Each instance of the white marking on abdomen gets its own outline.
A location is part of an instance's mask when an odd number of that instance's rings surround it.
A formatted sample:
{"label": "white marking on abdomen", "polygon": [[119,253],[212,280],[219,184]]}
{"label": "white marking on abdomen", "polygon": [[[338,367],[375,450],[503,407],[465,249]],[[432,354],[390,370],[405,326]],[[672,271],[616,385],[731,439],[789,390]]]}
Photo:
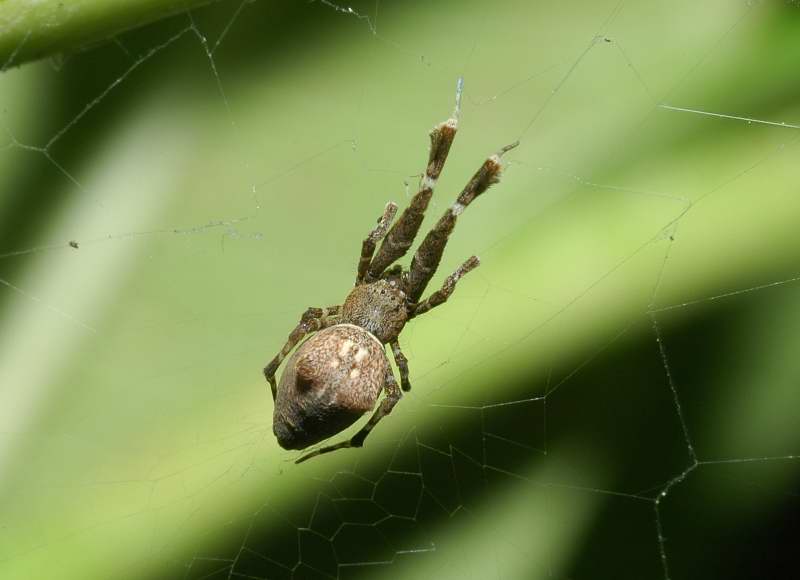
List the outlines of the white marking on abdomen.
{"label": "white marking on abdomen", "polygon": [[383,349],[384,347],[380,340],[371,332],[363,327],[354,324],[348,323],[341,323],[336,327],[344,327],[354,329],[364,333],[372,339],[379,349]]}
{"label": "white marking on abdomen", "polygon": [[340,357],[343,357],[347,355],[353,343],[351,340],[348,339],[343,342],[341,347],[340,348],[338,353]]}

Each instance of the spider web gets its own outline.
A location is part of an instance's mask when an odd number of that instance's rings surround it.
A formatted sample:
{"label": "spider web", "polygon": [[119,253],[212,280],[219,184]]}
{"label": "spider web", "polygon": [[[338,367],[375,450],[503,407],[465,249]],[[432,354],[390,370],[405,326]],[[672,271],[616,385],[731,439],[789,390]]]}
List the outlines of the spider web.
{"label": "spider web", "polygon": [[[644,2],[345,4],[323,1],[307,3],[223,2],[127,33],[93,50],[17,67],[9,56],[0,80],[0,565],[4,578],[110,578],[599,578],[774,577],[795,566],[800,468],[798,341],[800,285],[797,236],[800,118],[794,96],[799,14],[791,2]],[[487,154],[518,138],[502,182],[462,215],[431,289],[473,252],[483,259],[446,304],[408,326],[401,337],[414,386],[360,450],[342,451],[296,466],[271,436],[271,401],[260,370],[279,348],[305,308],[339,303],[352,283],[361,240],[389,200],[408,202],[424,162],[427,130],[449,114],[458,77],[465,78],[461,127],[423,228],[433,223]]]}

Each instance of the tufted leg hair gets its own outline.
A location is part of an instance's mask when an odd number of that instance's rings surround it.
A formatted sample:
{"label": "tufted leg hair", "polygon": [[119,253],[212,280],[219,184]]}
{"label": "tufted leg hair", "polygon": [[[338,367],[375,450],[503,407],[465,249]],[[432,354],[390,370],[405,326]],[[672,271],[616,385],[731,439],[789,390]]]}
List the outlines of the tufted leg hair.
{"label": "tufted leg hair", "polygon": [[499,180],[502,167],[500,159],[503,154],[520,144],[516,142],[502,148],[499,152],[490,156],[473,176],[458,197],[456,201],[445,213],[427,235],[417,250],[412,260],[405,291],[410,302],[417,302],[437,269],[449,237],[455,227],[458,216],[480,195]]}

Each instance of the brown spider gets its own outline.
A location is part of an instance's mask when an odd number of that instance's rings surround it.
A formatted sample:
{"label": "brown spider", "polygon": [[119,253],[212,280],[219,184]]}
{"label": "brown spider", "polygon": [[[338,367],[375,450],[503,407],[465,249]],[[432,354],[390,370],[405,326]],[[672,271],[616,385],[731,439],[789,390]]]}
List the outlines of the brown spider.
{"label": "brown spider", "polygon": [[[479,265],[479,258],[472,256],[444,281],[443,287],[420,302],[421,296],[438,267],[446,244],[459,216],[472,201],[500,179],[502,154],[517,146],[518,141],[505,147],[485,161],[450,207],[427,235],[415,253],[409,271],[393,263],[406,254],[416,236],[457,130],[458,106],[455,115],[432,129],[429,159],[421,187],[399,219],[389,230],[398,206],[390,201],[375,227],[363,241],[355,285],[342,305],[325,308],[308,308],[280,351],[264,370],[274,401],[273,431],[283,449],[304,449],[340,432],[374,407],[382,389],[386,395],[365,426],[348,440],[320,448],[300,457],[296,463],[342,448],[361,447],[374,426],[390,412],[402,396],[386,356],[384,344],[390,345],[400,373],[402,390],[410,390],[408,364],[397,339],[407,321],[445,302],[453,292],[459,279]],[[315,333],[291,355],[278,386],[274,374],[286,356],[308,333]],[[375,255],[376,244],[382,240],[381,246]]]}

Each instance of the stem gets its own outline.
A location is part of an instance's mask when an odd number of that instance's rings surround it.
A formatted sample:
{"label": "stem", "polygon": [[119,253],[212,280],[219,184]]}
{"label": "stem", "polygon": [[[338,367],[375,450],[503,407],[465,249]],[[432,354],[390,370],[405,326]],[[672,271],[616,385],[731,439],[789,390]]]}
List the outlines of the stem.
{"label": "stem", "polygon": [[0,71],[19,64],[67,51],[76,51],[105,41],[120,33],[186,10],[207,4],[216,0],[44,0],[34,2],[28,0],[0,0]]}

